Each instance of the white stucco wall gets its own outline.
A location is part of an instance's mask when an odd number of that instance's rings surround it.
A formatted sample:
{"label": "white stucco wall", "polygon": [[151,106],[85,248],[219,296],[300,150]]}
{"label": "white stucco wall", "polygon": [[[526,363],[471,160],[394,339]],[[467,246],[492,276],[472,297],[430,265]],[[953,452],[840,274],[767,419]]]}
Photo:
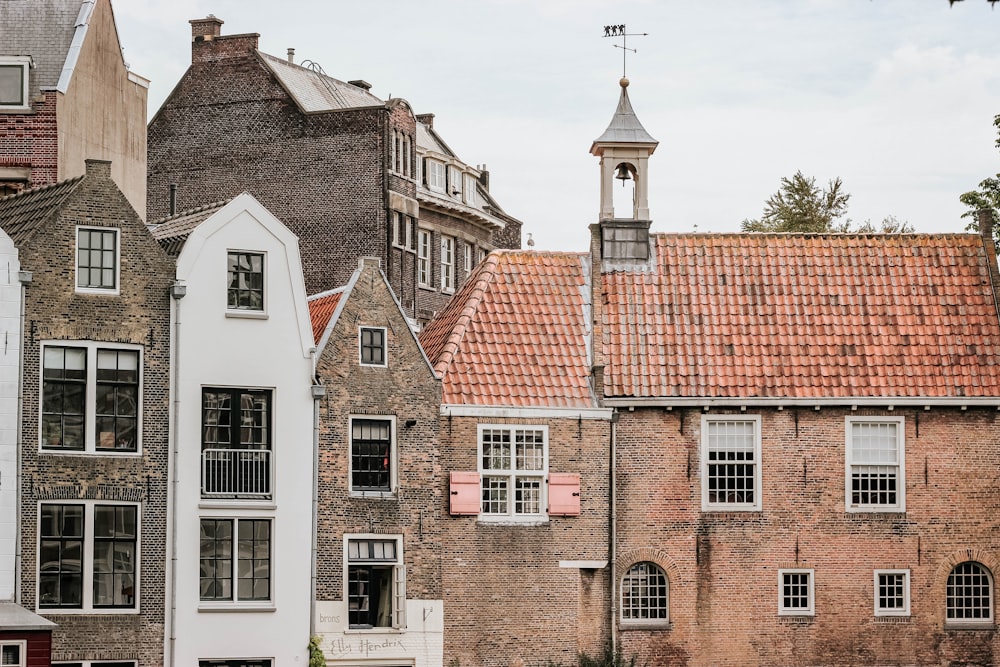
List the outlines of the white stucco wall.
{"label": "white stucco wall", "polygon": [[0,600],[13,600],[15,588],[15,556],[18,525],[17,512],[17,423],[19,357],[21,347],[19,319],[20,307],[20,284],[18,278],[19,264],[17,251],[9,236],[0,229],[0,425]]}
{"label": "white stucco wall", "polygon": [[[175,665],[197,665],[200,658],[270,658],[273,665],[307,664],[309,640],[313,423],[311,332],[296,238],[249,195],[243,194],[200,225],[188,239],[178,260],[177,278],[186,285],[186,296],[179,302],[180,340],[175,349],[178,406],[176,513],[177,534]],[[203,387],[262,388],[272,390],[272,448],[274,479],[272,501],[208,500],[201,499],[201,393]],[[271,603],[244,606],[199,600],[200,519],[209,517],[271,519]],[[265,318],[226,316],[227,250],[265,252]]]}

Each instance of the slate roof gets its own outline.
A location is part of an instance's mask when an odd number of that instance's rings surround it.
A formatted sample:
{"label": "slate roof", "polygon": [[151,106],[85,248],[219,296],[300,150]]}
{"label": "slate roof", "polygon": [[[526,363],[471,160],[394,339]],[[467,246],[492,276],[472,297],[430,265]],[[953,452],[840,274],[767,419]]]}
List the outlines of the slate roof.
{"label": "slate roof", "polygon": [[648,272],[610,272],[603,275],[605,310],[606,397],[1000,397],[1000,327],[982,238],[976,235],[923,235],[663,234],[653,236],[655,266]]}
{"label": "slate roof", "polygon": [[314,338],[314,342],[318,345],[343,296],[346,292],[346,285],[342,287],[308,297],[308,303]]}
{"label": "slate roof", "polygon": [[423,331],[419,338],[436,372],[443,377],[443,403],[491,406],[596,408],[590,384],[590,317],[589,256],[577,253],[538,253],[527,251],[494,251],[484,260],[442,312]]}
{"label": "slate roof", "polygon": [[51,218],[73,192],[83,179],[82,175],[75,178],[8,196],[0,199],[0,226],[18,246],[28,240],[36,230],[42,227],[47,220]]}
{"label": "slate roof", "polygon": [[208,218],[229,203],[230,199],[209,204],[175,214],[152,222],[147,225],[152,235],[169,256],[177,257],[183,248],[184,244],[192,231]]}
{"label": "slate roof", "polygon": [[[0,4],[0,55],[30,55],[33,59],[31,94],[35,94],[41,88],[55,88],[59,83],[64,67],[69,67],[65,82],[60,88],[64,92],[79,50],[77,42],[81,43],[94,7],[94,0],[3,0]],[[71,54],[71,44],[74,48]]]}
{"label": "slate roof", "polygon": [[596,144],[609,143],[653,144],[654,148],[658,143],[644,128],[632,108],[627,92],[628,80],[623,78],[621,82],[621,93],[617,109],[608,127],[600,137],[594,140],[591,152],[595,154]]}
{"label": "slate roof", "polygon": [[295,100],[303,112],[310,113],[352,108],[379,106],[383,105],[384,101],[362,88],[337,80],[322,73],[303,66],[290,63],[286,60],[258,51],[261,60],[275,75],[283,86]]}

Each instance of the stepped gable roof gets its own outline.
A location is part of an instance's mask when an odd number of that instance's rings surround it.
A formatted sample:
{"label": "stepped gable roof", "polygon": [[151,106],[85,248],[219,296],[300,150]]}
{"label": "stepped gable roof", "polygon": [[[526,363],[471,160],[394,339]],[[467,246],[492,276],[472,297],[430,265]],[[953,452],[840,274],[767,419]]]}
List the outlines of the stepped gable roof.
{"label": "stepped gable roof", "polygon": [[95,5],[95,0],[4,0],[0,5],[0,55],[32,55],[32,95],[40,89],[58,89],[65,93]]}
{"label": "stepped gable roof", "polygon": [[590,381],[590,311],[589,258],[587,254],[514,251],[491,252],[446,307],[421,333],[420,340],[437,374],[443,377],[443,403],[490,406],[596,408]]}
{"label": "stepped gable roof", "polygon": [[970,234],[917,235],[847,234],[655,234],[653,270],[603,272],[605,389],[607,398],[730,398],[880,398],[885,397],[944,398],[1000,396],[1000,328],[983,237]]}
{"label": "stepped gable roof", "polygon": [[272,71],[282,85],[295,100],[302,111],[306,113],[324,112],[343,109],[365,107],[382,106],[385,102],[363,88],[329,77],[323,72],[291,63],[284,59],[258,51],[259,56],[264,64]]}
{"label": "stepped gable roof", "polygon": [[591,150],[592,155],[598,153],[598,144],[619,143],[644,144],[658,145],[658,143],[643,127],[632,107],[627,92],[628,80],[624,78],[620,81],[621,93],[617,109],[608,127],[600,137],[594,140]]}
{"label": "stepped gable roof", "polygon": [[63,204],[85,177],[81,175],[71,179],[0,198],[0,227],[10,236],[14,243],[20,245],[29,239]]}
{"label": "stepped gable roof", "polygon": [[152,222],[147,225],[152,235],[169,256],[176,258],[180,253],[189,235],[205,220],[225,206],[232,200],[228,199],[184,211]]}
{"label": "stepped gable roof", "polygon": [[310,296],[307,300],[311,319],[314,341],[318,345],[322,337],[335,313],[347,286],[342,286],[335,289]]}

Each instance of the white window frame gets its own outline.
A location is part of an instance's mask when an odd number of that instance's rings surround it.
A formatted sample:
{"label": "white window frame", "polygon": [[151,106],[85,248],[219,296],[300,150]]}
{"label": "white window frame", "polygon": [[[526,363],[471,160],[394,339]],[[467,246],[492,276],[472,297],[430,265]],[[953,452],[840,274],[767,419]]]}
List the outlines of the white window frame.
{"label": "white window frame", "polygon": [[[479,424],[477,428],[477,466],[480,477],[480,507],[479,520],[483,522],[510,523],[526,523],[531,524],[548,521],[548,493],[549,431],[547,425],[529,424]],[[542,468],[521,470],[516,467],[516,431],[536,431],[542,433]],[[510,447],[510,468],[487,468],[484,464],[484,434],[488,431],[506,431],[509,437]],[[517,483],[518,478],[538,479],[539,483],[538,513],[520,513],[516,511]],[[504,479],[506,486],[506,512],[487,512],[484,507],[484,498],[490,478]]]}
{"label": "white window frame", "polygon": [[[647,560],[634,562],[626,568],[619,581],[619,618],[621,625],[633,627],[660,627],[670,625],[670,580],[664,568],[657,563]],[[638,618],[626,617],[626,611],[630,609],[625,605],[626,578],[630,576],[632,569],[644,564],[648,563],[659,571],[652,573],[653,577],[659,575],[663,577],[665,584],[665,592],[662,609],[665,615],[661,618]],[[648,586],[645,586],[647,593],[644,599],[648,600],[652,598],[648,591]]]}
{"label": "white window frame", "polygon": [[0,59],[0,66],[15,68],[21,68],[21,103],[4,103],[0,102],[0,111],[13,111],[26,110],[30,109],[29,87],[30,81],[30,70],[32,62],[30,56],[2,56]]}
{"label": "white window frame", "polygon": [[0,643],[0,655],[2,655],[2,649],[8,647],[17,647],[19,655],[17,663],[9,663],[0,661],[2,664],[0,667],[27,667],[27,640],[2,640]]}
{"label": "white window frame", "polygon": [[136,667],[138,662],[131,660],[74,660],[72,661],[52,662],[52,667],[63,667],[67,665],[79,665],[83,667],[90,667],[93,665],[102,664],[100,665],[108,664],[125,667]]}
{"label": "white window frame", "polygon": [[[142,562],[142,505],[138,503],[99,500],[53,499],[37,502],[36,513],[36,536],[37,548],[35,569],[36,577],[36,613],[43,615],[77,615],[84,614],[117,615],[131,615],[140,613]],[[43,505],[78,505],[84,507],[84,520],[81,573],[82,581],[81,608],[57,607],[42,607],[40,603],[41,585],[41,522]],[[134,603],[132,607],[94,607],[93,602],[94,568],[94,510],[97,506],[133,507],[136,511],[135,557],[133,569],[133,595]]]}
{"label": "white window frame", "polygon": [[[873,574],[874,592],[874,615],[877,617],[901,617],[910,616],[910,569],[876,569]],[[882,602],[880,576],[901,576],[903,577],[903,602],[902,607],[898,608],[885,607],[881,606]]]}
{"label": "white window frame", "polygon": [[456,283],[455,276],[455,254],[456,238],[443,235],[441,237],[441,245],[440,264],[441,278],[440,283],[442,291],[449,293],[454,292]]}
{"label": "white window frame", "polygon": [[406,218],[403,213],[393,210],[391,220],[392,229],[393,245],[400,247],[404,247],[405,231],[401,236],[400,231]]}
{"label": "white window frame", "polygon": [[[358,333],[358,339],[359,365],[366,367],[377,367],[386,368],[388,365],[388,352],[387,327],[371,326],[359,326]],[[365,330],[372,331],[381,331],[382,335],[382,356],[383,362],[379,363],[365,362],[363,356],[363,342],[364,338],[363,334]]]}
{"label": "white window frame", "polygon": [[432,276],[431,268],[432,260],[432,233],[429,229],[418,228],[417,255],[417,263],[418,285],[421,287],[430,288]]}
{"label": "white window frame", "polygon": [[458,168],[454,166],[448,166],[448,193],[450,196],[462,199],[463,187],[463,172]]}
{"label": "white window frame", "polygon": [[431,190],[442,193],[446,193],[446,164],[428,157],[426,167],[427,188]]}
{"label": "white window frame", "polygon": [[[227,248],[226,255],[225,316],[231,318],[268,319],[268,309],[270,300],[268,296],[269,282],[268,277],[269,257],[267,251],[242,248]],[[231,254],[257,255],[261,257],[261,278],[262,282],[261,291],[262,305],[261,309],[230,307],[228,302],[229,284],[228,270],[229,258]]]}
{"label": "white window frame", "polygon": [[[212,513],[198,515],[198,529],[200,534],[202,521],[230,521],[232,525],[231,540],[231,599],[201,598],[201,585],[200,574],[198,581],[198,608],[210,610],[227,609],[253,610],[257,609],[266,610],[274,609],[276,573],[276,546],[278,542],[276,532],[276,522],[273,516],[247,515],[239,514]],[[239,598],[238,593],[238,580],[240,557],[238,545],[239,525],[240,521],[265,521],[269,523],[268,580],[269,599],[257,599]]]}
{"label": "white window frame", "polygon": [[466,173],[464,176],[464,200],[466,204],[473,207],[477,206],[477,187],[476,189],[477,180],[473,175]]}
{"label": "white window frame", "polygon": [[[110,343],[99,341],[57,340],[43,340],[39,347],[39,367],[38,452],[48,455],[88,455],[133,457],[142,456],[143,411],[143,396],[144,386],[143,367],[144,351],[142,346],[132,344]],[[44,407],[44,369],[46,348],[69,348],[84,349],[86,354],[85,404],[84,411],[84,446],[83,450],[75,449],[49,448],[44,447],[43,417]],[[136,429],[136,442],[135,451],[120,451],[113,449],[98,449],[95,429],[97,415],[96,411],[97,395],[97,354],[99,350],[116,351],[137,351],[138,379]]]}
{"label": "white window frame", "polygon": [[[814,616],[815,612],[815,570],[810,568],[795,568],[791,569],[778,569],[778,616]],[[808,604],[806,607],[785,607],[784,598],[785,575],[800,575],[807,574],[808,578],[807,588]]]}
{"label": "white window frame", "polygon": [[[702,415],[701,424],[700,450],[701,458],[701,489],[702,511],[710,512],[719,511],[760,511],[762,507],[762,456],[761,415],[729,414],[719,415]],[[710,424],[721,422],[745,422],[754,424],[753,445],[754,483],[753,494],[754,502],[710,502],[709,475],[709,467],[717,463],[709,460],[709,452],[714,449],[710,447],[709,436]]]}
{"label": "white window frame", "polygon": [[[397,419],[395,415],[383,414],[352,414],[348,416],[347,431],[348,485],[350,496],[355,497],[378,498],[395,498],[397,493],[399,469]],[[389,490],[354,489],[354,483],[353,428],[355,420],[385,421],[389,423],[390,430],[389,479]]]}
{"label": "white window frame", "polygon": [[473,266],[473,246],[470,242],[465,242],[463,246],[464,262],[464,269],[467,274],[472,270]]}
{"label": "white window frame", "polygon": [[[970,559],[955,564],[949,571],[945,581],[946,585],[945,596],[945,627],[973,627],[980,628],[985,626],[992,627],[995,617],[994,607],[996,598],[995,579],[990,568],[978,560]],[[973,563],[982,569],[987,579],[989,587],[988,618],[948,618],[948,606],[947,583],[956,569],[966,563]]]}
{"label": "white window frame", "polygon": [[[847,416],[845,420],[845,507],[847,512],[854,513],[887,512],[892,513],[905,511],[905,419],[901,417],[859,417]],[[854,424],[895,424],[897,437],[896,462],[877,467],[893,467],[897,468],[896,485],[897,502],[893,504],[853,504],[852,499],[853,494],[852,473],[853,467],[876,467],[875,464],[864,462],[855,463],[852,432]]]}
{"label": "white window frame", "polygon": [[[359,533],[357,534],[344,534],[343,539],[343,599],[348,610],[347,625],[352,632],[380,632],[406,630],[406,599],[407,601],[405,555],[403,549],[403,536],[390,534]],[[349,555],[349,546],[352,541],[395,541],[395,563],[392,567],[392,623],[388,626],[379,626],[363,627],[350,625],[350,616],[349,573],[351,565],[362,561],[351,562]]]}
{"label": "white window frame", "polygon": [[[79,225],[75,227],[74,258],[74,288],[77,293],[114,296],[120,294],[121,240],[121,230],[116,227],[108,227]],[[80,235],[82,231],[112,232],[115,238],[114,261],[114,287],[102,287],[80,286]]]}

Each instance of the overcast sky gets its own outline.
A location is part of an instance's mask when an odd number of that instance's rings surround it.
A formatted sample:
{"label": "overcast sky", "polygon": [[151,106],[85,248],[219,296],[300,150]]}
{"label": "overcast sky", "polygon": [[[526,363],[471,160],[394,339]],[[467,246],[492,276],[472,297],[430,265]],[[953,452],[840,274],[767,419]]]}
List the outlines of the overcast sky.
{"label": "overcast sky", "polygon": [[604,24],[621,24],[649,36],[629,40],[639,51],[628,58],[629,94],[639,119],[660,144],[650,163],[650,207],[654,231],[737,231],[743,218],[760,216],[765,199],[778,189],[780,178],[801,170],[822,184],[838,176],[851,196],[848,216],[857,222],[893,215],[928,233],[962,231],[960,195],[1000,169],[992,118],[1000,112],[1000,11],[985,0],[965,0],[950,7],[946,0],[368,0],[362,2],[310,0],[113,0],[121,41],[133,71],[150,79],[150,116],[154,113],[190,63],[190,20],[212,14],[225,21],[222,34],[259,32],[261,50],[281,57],[294,46],[297,62],[313,60],[335,79],[366,79],[380,98],[404,97],[418,113],[436,113],[435,128],[465,163],[488,165],[492,192],[505,211],[521,219],[541,250],[583,250],[587,244],[587,226],[598,219],[598,160],[587,151],[609,123],[618,101],[623,53],[602,36]]}

